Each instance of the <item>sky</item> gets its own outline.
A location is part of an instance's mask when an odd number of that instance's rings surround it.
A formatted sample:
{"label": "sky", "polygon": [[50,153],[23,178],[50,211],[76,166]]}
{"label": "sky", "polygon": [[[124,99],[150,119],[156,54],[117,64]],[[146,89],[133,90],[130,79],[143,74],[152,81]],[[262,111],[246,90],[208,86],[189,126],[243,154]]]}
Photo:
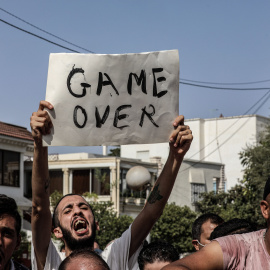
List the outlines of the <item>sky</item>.
{"label": "sky", "polygon": [[[270,81],[270,1],[233,0],[223,1],[210,0],[186,1],[182,0],[116,1],[67,1],[24,1],[18,0],[6,1],[0,0],[0,87],[1,91],[0,106],[0,121],[26,127],[30,130],[30,115],[38,109],[39,101],[45,99],[49,54],[71,52],[20,30],[7,24],[8,23],[80,53],[88,53],[83,48],[98,54],[115,54],[148,52],[175,49],[179,50],[180,66],[179,111],[186,119],[197,118],[212,118],[222,116],[237,116],[247,114],[257,114],[270,118],[270,103],[269,99]],[[89,152],[102,153],[101,147],[49,147],[49,153]],[[208,88],[188,85],[182,83],[188,83],[214,87]],[[241,88],[242,90],[223,90],[215,88]],[[61,38],[82,48],[79,48],[56,38]],[[256,90],[244,90],[242,88],[256,88]]]}

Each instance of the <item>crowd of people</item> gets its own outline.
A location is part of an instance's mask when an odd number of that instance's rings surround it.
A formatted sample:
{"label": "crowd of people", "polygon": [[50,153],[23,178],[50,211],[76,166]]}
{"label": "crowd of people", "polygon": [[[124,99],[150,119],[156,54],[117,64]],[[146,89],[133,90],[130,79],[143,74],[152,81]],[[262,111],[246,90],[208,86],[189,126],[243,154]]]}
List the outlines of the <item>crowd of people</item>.
{"label": "crowd of people", "polygon": [[[146,238],[154,224],[160,217],[172,190],[177,175],[184,157],[191,145],[193,138],[190,128],[184,124],[184,116],[179,116],[173,121],[174,130],[170,137],[169,145],[170,149],[167,161],[151,192],[143,209],[122,236],[110,242],[104,250],[100,250],[95,240],[97,224],[91,205],[81,196],[76,194],[68,194],[62,197],[56,206],[52,216],[50,210],[49,189],[50,183],[48,165],[48,156],[47,147],[42,147],[42,136],[51,132],[52,124],[47,110],[53,110],[53,106],[48,101],[41,101],[37,112],[33,112],[30,123],[34,142],[34,153],[32,173],[32,218],[31,222],[32,230],[31,268],[36,270],[89,269],[105,270],[110,269],[148,270],[205,269],[270,269],[270,232],[266,229],[258,230],[255,225],[241,219],[233,219],[225,222],[222,218],[215,214],[209,213],[199,216],[192,225],[192,243],[196,252],[180,259],[177,250],[169,243],[161,241],[148,243]],[[27,269],[13,260],[12,255],[20,244],[21,218],[14,200],[4,195],[0,195],[0,270]],[[267,222],[267,228],[270,226],[270,179],[265,183],[264,197],[260,204],[262,214]],[[60,249],[54,245],[51,239],[52,232],[57,239],[61,239],[65,245]]]}

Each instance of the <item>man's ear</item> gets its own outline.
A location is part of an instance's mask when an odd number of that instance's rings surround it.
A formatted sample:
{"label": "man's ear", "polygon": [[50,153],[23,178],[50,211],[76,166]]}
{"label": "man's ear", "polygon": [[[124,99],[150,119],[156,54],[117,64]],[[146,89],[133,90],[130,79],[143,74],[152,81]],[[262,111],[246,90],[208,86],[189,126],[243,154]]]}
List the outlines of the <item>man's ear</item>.
{"label": "man's ear", "polygon": [[196,250],[197,252],[199,249],[199,245],[197,240],[192,240],[192,243]]}
{"label": "man's ear", "polygon": [[60,239],[64,236],[63,235],[62,231],[60,227],[57,227],[53,229],[53,232],[56,238]]}
{"label": "man's ear", "polygon": [[21,242],[21,234],[19,234],[17,238],[17,242],[16,245],[15,250],[18,250],[19,247]]}
{"label": "man's ear", "polygon": [[263,217],[268,220],[270,216],[269,209],[270,211],[269,206],[269,205],[267,201],[266,200],[262,200],[260,203],[260,206]]}

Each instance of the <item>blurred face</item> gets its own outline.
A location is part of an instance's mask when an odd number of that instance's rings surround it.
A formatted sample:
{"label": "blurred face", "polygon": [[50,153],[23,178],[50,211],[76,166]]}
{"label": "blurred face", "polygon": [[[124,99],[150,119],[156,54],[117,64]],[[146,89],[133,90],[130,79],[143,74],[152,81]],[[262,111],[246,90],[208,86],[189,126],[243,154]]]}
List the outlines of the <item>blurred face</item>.
{"label": "blurred face", "polygon": [[77,248],[91,247],[93,245],[95,234],[95,223],[93,214],[87,202],[80,196],[75,195],[65,197],[59,204],[58,207],[58,217],[60,224],[60,226],[54,230],[56,237],[61,238],[65,241],[67,246],[70,250],[74,250]]}
{"label": "blurred face", "polygon": [[10,264],[10,260],[13,253],[18,247],[20,243],[20,239],[18,238],[16,230],[16,222],[14,218],[8,215],[4,215],[0,216],[0,270],[9,269],[8,266]]}
{"label": "blurred face", "polygon": [[156,261],[153,263],[148,263],[144,265],[144,270],[159,270],[163,268],[165,266],[169,264],[170,264],[170,262]]}
{"label": "blurred face", "polygon": [[[209,244],[211,242],[210,240],[210,236],[212,232],[217,226],[217,224],[214,224],[209,220],[204,223],[203,224],[201,230],[202,232],[200,238],[200,243],[203,245]],[[200,244],[199,246],[199,249],[203,248]]]}

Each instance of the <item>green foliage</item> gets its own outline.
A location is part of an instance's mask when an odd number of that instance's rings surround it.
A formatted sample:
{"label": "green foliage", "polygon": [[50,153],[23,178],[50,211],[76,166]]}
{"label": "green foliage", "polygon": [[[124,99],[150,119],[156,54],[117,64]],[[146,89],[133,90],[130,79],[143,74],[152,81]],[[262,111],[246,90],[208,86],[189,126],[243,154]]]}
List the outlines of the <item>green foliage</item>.
{"label": "green foliage", "polygon": [[110,183],[106,181],[107,175],[107,173],[106,172],[102,173],[102,170],[98,168],[96,168],[95,171],[95,177],[104,187],[105,191],[109,191],[111,187]]}
{"label": "green foliage", "polygon": [[81,195],[86,198],[87,198],[96,202],[98,199],[98,195],[96,193],[92,192],[93,193],[88,192],[85,192]]}
{"label": "green foliage", "polygon": [[266,224],[261,214],[259,205],[260,199],[254,201],[250,201],[248,197],[244,195],[245,191],[245,187],[241,185],[237,185],[231,189],[227,192],[221,192],[216,194],[212,192],[202,194],[202,200],[195,203],[196,207],[201,214],[208,213],[213,213],[217,214],[227,221],[233,218],[239,218],[246,219],[262,227]]}
{"label": "green foliage", "polygon": [[162,215],[156,223],[152,229],[151,234],[151,241],[162,240],[170,243],[176,247],[179,253],[189,252],[193,251],[191,232],[193,223],[196,218],[196,213],[192,211],[188,206],[181,207],[174,204],[176,203],[172,203],[166,205]]}
{"label": "green foliage", "polygon": [[247,146],[245,150],[240,153],[241,164],[245,167],[244,174],[244,178],[242,181],[245,187],[245,195],[252,199],[256,200],[257,198],[262,199],[265,182],[270,174],[270,126],[267,126],[265,132],[261,133],[259,143],[256,147]]}
{"label": "green foliage", "polygon": [[120,157],[120,147],[115,147],[117,148],[110,149],[110,154],[109,152],[108,156],[113,156]]}
{"label": "green foliage", "polygon": [[91,203],[91,205],[95,214],[95,217],[99,224],[100,229],[97,233],[96,239],[102,249],[104,249],[109,242],[115,239],[120,237],[125,230],[128,229],[129,225],[131,224],[133,220],[132,217],[125,215],[117,217],[116,213],[113,208],[113,203],[109,201],[110,202],[107,202]]}
{"label": "green foliage", "polygon": [[51,205],[53,208],[54,209],[58,202],[63,196],[64,195],[56,190],[50,195],[50,199]]}
{"label": "green foliage", "polygon": [[265,132],[260,135],[260,139],[258,145],[254,146],[247,146],[247,148],[240,153],[241,164],[245,167],[243,180],[237,185],[225,193],[225,192],[215,194],[215,192],[205,193],[201,196],[202,200],[196,203],[196,207],[200,213],[204,213],[211,212],[220,215],[223,219],[228,220],[234,218],[243,218],[255,223],[261,227],[265,227],[265,221],[261,215],[260,206],[259,206],[263,196],[264,185],[270,173],[270,126],[268,126],[265,131]]}

